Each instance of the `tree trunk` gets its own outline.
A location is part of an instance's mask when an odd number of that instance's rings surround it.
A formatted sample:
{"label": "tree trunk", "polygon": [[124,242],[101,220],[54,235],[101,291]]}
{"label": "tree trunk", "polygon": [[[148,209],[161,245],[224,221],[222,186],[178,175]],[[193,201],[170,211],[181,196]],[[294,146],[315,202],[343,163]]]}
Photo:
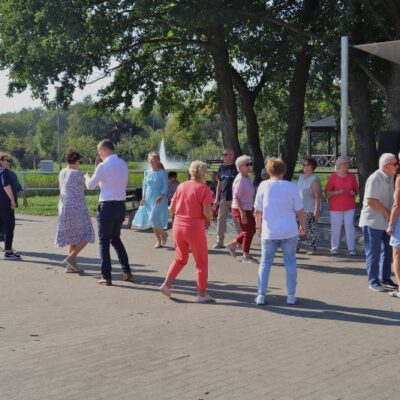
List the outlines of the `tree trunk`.
{"label": "tree trunk", "polygon": [[400,64],[391,63],[389,77],[388,76],[387,95],[387,104],[388,108],[387,123],[387,129],[390,131],[400,131]]}
{"label": "tree trunk", "polygon": [[360,187],[364,188],[365,182],[369,175],[377,169],[377,152],[371,117],[372,113],[368,85],[368,79],[364,73],[354,65],[350,70],[349,79],[350,84],[349,86],[350,104],[352,113],[353,131],[355,135],[356,150],[358,162],[358,169],[360,180]]}
{"label": "tree trunk", "polygon": [[[288,119],[288,127],[285,136],[282,157],[288,167],[285,175],[285,179],[291,180],[295,169],[302,135],[304,118],[304,108],[305,96],[311,60],[310,48],[308,44],[304,44],[300,52],[296,54],[295,66],[293,76],[289,88]],[[301,19],[303,27],[313,29],[313,19],[318,11],[320,6],[320,0],[304,0]]]}
{"label": "tree trunk", "polygon": [[[365,183],[369,175],[377,169],[377,154],[376,141],[373,129],[371,103],[369,89],[368,90],[369,79],[365,73],[360,68],[356,62],[351,62],[349,68],[349,91],[350,105],[352,114],[353,130],[355,137],[356,151],[358,162],[358,169],[360,182],[361,196],[362,199]],[[355,15],[350,31],[350,43],[365,43],[365,39],[363,35],[363,24],[361,18],[360,2],[357,1]],[[352,52],[350,56],[357,57],[362,62],[366,64],[367,56],[359,52]]]}
{"label": "tree trunk", "polygon": [[207,33],[209,41],[209,47],[214,63],[215,77],[217,84],[220,110],[221,114],[222,128],[224,146],[232,148],[236,157],[242,154],[238,138],[237,113],[237,107],[234,93],[230,68],[229,57],[225,37],[224,30],[222,26],[207,27]]}
{"label": "tree trunk", "polygon": [[264,159],[260,144],[259,133],[259,127],[256,114],[254,110],[254,105],[256,97],[256,93],[249,90],[246,83],[237,71],[231,68],[233,82],[239,93],[243,111],[246,121],[246,131],[249,145],[251,150],[253,161],[253,170],[255,175],[256,181],[261,181],[261,171],[264,167]]}
{"label": "tree trunk", "polygon": [[288,167],[285,175],[285,179],[291,180],[294,172],[301,140],[304,116],[304,105],[306,89],[309,73],[311,58],[308,45],[304,45],[301,51],[296,56],[296,61],[293,76],[289,88],[288,127],[285,136],[282,157]]}

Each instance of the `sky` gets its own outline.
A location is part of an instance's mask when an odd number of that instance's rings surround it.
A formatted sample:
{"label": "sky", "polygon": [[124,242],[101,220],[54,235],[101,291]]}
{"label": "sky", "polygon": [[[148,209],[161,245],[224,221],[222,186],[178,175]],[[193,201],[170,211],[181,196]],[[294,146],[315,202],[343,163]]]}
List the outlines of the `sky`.
{"label": "sky", "polygon": [[[42,106],[40,100],[33,100],[29,90],[19,94],[16,94],[12,97],[7,97],[6,95],[8,83],[7,71],[0,71],[0,114],[8,112],[17,112],[24,108],[33,108]],[[98,89],[104,86],[109,82],[110,78],[106,78],[89,85],[88,85],[82,90],[76,90],[74,97],[74,102],[82,101],[86,96],[91,95],[94,97]],[[139,106],[138,100],[134,106]]]}

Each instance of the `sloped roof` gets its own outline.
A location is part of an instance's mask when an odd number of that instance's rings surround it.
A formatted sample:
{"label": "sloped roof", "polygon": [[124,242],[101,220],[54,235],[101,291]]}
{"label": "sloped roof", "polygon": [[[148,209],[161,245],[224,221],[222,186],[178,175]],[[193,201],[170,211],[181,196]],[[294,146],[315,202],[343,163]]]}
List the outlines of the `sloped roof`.
{"label": "sloped roof", "polygon": [[374,43],[370,43],[358,45],[354,45],[353,47],[364,51],[380,57],[393,62],[400,64],[400,39],[395,41],[391,41]]}
{"label": "sloped roof", "polygon": [[328,128],[329,129],[335,129],[336,127],[336,120],[334,116],[329,116],[320,120],[312,122],[308,122],[305,127],[307,129],[311,128],[312,129],[324,128],[324,129]]}

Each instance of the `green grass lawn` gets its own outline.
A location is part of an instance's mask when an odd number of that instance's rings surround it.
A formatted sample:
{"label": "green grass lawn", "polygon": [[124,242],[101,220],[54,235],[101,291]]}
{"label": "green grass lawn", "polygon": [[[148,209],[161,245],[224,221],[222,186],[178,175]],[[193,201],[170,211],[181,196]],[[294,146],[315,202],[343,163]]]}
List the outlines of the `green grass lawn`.
{"label": "green grass lawn", "polygon": [[[16,211],[17,214],[23,214],[49,216],[58,216],[58,194],[42,196],[27,192],[28,197],[29,207],[25,209],[22,205],[20,200],[20,206]],[[46,175],[48,176],[37,175],[33,187],[41,187],[41,183],[45,187],[58,187],[58,175]],[[98,198],[96,193],[86,194],[86,199],[90,213],[93,217],[96,213]],[[142,187],[143,173],[138,173],[130,174],[128,187]],[[322,189],[324,189],[329,176],[333,171],[320,171],[322,172],[317,174],[321,182]],[[178,175],[178,180],[183,183],[186,179],[185,172],[179,170]],[[295,173],[292,181],[297,184],[298,177],[298,173]],[[43,181],[38,181],[43,178]],[[357,197],[357,201],[359,201],[358,196]]]}
{"label": "green grass lawn", "polygon": [[[18,214],[38,215],[43,216],[58,216],[58,203],[59,195],[53,195],[51,196],[28,196],[28,203],[29,203],[27,208],[21,207],[21,201],[19,201],[20,205],[16,212]],[[90,194],[85,196],[88,205],[89,211],[92,216],[95,216],[98,202],[98,198],[97,194]]]}

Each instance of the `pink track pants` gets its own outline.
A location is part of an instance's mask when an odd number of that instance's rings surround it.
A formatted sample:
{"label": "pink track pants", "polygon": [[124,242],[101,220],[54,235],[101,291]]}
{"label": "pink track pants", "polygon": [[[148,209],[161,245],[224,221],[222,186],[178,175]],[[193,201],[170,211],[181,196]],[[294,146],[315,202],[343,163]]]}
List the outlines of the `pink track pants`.
{"label": "pink track pants", "polygon": [[187,264],[189,255],[189,249],[191,249],[196,265],[196,274],[197,288],[199,293],[206,293],[208,276],[208,250],[206,236],[204,227],[190,227],[175,225],[174,223],[173,230],[173,237],[175,244],[175,257],[169,268],[166,279],[175,280],[178,275],[185,265]]}

